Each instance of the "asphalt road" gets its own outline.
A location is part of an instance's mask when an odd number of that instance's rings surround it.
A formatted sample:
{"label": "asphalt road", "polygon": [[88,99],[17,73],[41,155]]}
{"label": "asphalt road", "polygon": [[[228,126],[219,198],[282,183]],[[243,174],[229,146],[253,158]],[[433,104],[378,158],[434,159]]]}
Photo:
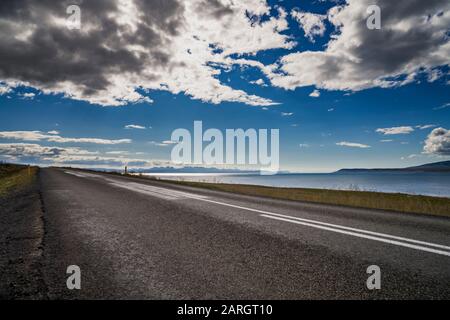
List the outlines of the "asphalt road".
{"label": "asphalt road", "polygon": [[[59,169],[42,169],[40,175],[40,185],[43,202],[44,228],[42,273],[48,297],[52,299],[92,298],[107,299],[380,299],[450,298],[450,219],[444,218],[267,199],[199,189],[134,178]],[[81,267],[81,290],[68,290],[66,286],[66,269],[70,264]],[[367,267],[377,265],[381,270],[381,290],[369,290],[366,285]]]}

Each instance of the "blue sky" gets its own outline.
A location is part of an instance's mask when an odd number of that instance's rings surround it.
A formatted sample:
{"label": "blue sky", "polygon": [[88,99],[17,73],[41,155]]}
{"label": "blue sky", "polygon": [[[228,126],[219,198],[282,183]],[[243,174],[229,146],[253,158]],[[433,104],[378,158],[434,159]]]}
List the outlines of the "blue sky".
{"label": "blue sky", "polygon": [[[142,160],[137,166],[166,165],[170,159],[171,145],[163,142],[170,139],[172,131],[178,128],[191,129],[195,120],[202,120],[204,128],[280,129],[280,169],[305,172],[326,172],[345,167],[401,167],[449,159],[450,106],[449,73],[449,57],[444,57],[444,62],[429,57],[437,49],[447,50],[448,40],[429,45],[430,51],[425,50],[416,57],[400,48],[387,54],[372,43],[366,45],[381,52],[368,57],[367,67],[361,62],[354,68],[359,68],[353,75],[347,71],[354,66],[350,64],[342,71],[325,69],[329,63],[315,70],[301,69],[297,75],[289,66],[296,67],[297,63],[304,68],[312,64],[299,52],[325,52],[332,38],[351,34],[366,39],[362,32],[357,30],[340,30],[330,22],[330,9],[340,6],[351,13],[353,2],[316,1],[306,2],[283,1],[279,3],[262,1],[269,10],[260,16],[256,23],[263,24],[273,17],[280,19],[282,9],[286,14],[283,19],[288,25],[270,33],[289,37],[281,40],[285,48],[268,43],[265,49],[258,48],[252,53],[237,53],[220,57],[236,60],[231,63],[213,64],[211,68],[217,72],[212,77],[228,88],[265,99],[249,103],[247,98],[227,98],[229,94],[216,93],[221,97],[217,102],[201,87],[207,85],[199,70],[198,84],[194,87],[179,82],[180,75],[188,74],[192,69],[188,67],[176,74],[167,74],[169,90],[154,89],[155,83],[137,88],[135,83],[130,84],[142,97],[119,100],[122,105],[111,103],[97,103],[99,96],[92,97],[69,85],[61,89],[57,84],[31,78],[32,71],[14,74],[0,64],[0,81],[4,89],[0,97],[0,143],[4,147],[0,159],[7,161],[84,166],[122,166],[107,162],[112,159],[134,162]],[[324,33],[307,36],[307,24],[318,20],[297,21],[293,16],[293,11],[323,15]],[[17,147],[23,144],[52,148],[77,148],[64,158],[52,159],[55,154],[44,156]],[[279,72],[271,74],[248,63],[236,63],[239,58],[267,66],[278,64]],[[110,141],[101,143],[76,140],[81,138],[102,139]],[[400,15],[387,19],[393,26],[404,18]],[[367,54],[351,48],[339,54]],[[433,34],[448,33],[448,24],[446,28],[433,30]],[[226,44],[214,44],[220,53],[226,50]],[[409,39],[407,35],[400,35],[398,41],[404,41],[407,48]],[[395,68],[390,66],[390,55],[397,59]],[[378,85],[380,79],[393,81],[388,85]],[[287,55],[296,60],[290,65],[284,60]],[[39,131],[41,136],[33,137],[24,133]],[[322,74],[335,72],[335,77],[323,78]],[[234,40],[226,39],[232,49],[241,43],[229,43]],[[448,5],[443,2],[441,10],[447,14]],[[316,97],[309,96],[315,89],[320,94]],[[126,128],[127,125],[138,125],[144,128]],[[181,44],[189,50],[190,43],[185,41]],[[233,14],[239,15],[243,12],[233,8]],[[82,156],[76,157],[76,150],[80,150]],[[112,143],[116,140],[128,141],[124,143]],[[71,81],[78,85],[78,76]],[[294,87],[287,77],[296,81]],[[436,133],[438,128],[445,131],[441,134]],[[172,76],[176,85],[169,84]],[[52,139],[47,136],[56,136],[62,139]],[[288,40],[296,44],[285,45]],[[392,45],[387,41],[382,47]],[[81,77],[93,76],[81,73]],[[403,81],[409,76],[412,81]],[[261,78],[260,84],[253,83]],[[388,32],[382,29],[375,32]]]}

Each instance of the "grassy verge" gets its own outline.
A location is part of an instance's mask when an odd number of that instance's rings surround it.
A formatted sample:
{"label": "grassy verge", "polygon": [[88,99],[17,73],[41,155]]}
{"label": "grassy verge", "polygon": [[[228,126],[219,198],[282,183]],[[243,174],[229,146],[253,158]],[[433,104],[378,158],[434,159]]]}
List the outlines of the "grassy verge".
{"label": "grassy verge", "polygon": [[283,188],[247,185],[222,184],[198,182],[176,181],[170,181],[161,179],[161,181],[172,183],[241,194],[288,200],[327,204],[364,208],[387,210],[400,212],[425,214],[450,217],[450,199],[437,197],[410,195],[374,192],[354,191],[327,190],[321,189],[293,188]]}
{"label": "grassy verge", "polygon": [[30,167],[18,165],[4,164],[0,164],[0,197],[7,195],[11,191],[19,189],[30,184],[35,179],[38,168],[36,167]]}

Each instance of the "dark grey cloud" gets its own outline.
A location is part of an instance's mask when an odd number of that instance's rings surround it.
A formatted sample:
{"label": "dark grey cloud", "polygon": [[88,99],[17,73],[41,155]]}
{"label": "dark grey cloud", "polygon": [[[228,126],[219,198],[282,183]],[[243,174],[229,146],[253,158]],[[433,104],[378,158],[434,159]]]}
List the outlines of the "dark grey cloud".
{"label": "dark grey cloud", "polygon": [[[85,1],[56,1],[8,0],[0,2],[0,59],[0,79],[23,81],[40,88],[52,90],[59,87],[61,83],[68,82],[82,91],[81,95],[90,97],[100,90],[107,90],[110,83],[110,75],[123,73],[140,74],[143,65],[149,66],[154,65],[160,67],[170,63],[170,54],[164,51],[164,45],[172,35],[176,34],[182,20],[178,18],[183,8],[176,0],[152,1],[137,1],[140,14],[143,19],[137,22],[134,29],[118,22],[117,15],[120,9],[116,1],[107,0]],[[67,17],[66,8],[74,3],[81,7],[82,30],[69,30],[63,23]],[[138,53],[129,47],[138,45],[144,46],[150,49]]]}
{"label": "dark grey cloud", "polygon": [[[373,87],[399,85],[413,81],[416,74],[421,72],[434,73],[433,68],[450,65],[450,50],[448,34],[450,30],[450,2],[446,0],[395,0],[347,0],[345,4],[331,9],[328,14],[328,19],[336,28],[335,34],[324,51],[291,53],[281,59],[280,69],[281,73],[269,75],[274,85],[291,89],[296,87],[314,85],[320,88],[335,90],[360,90]],[[372,30],[367,27],[367,20],[369,13],[365,10],[372,5],[378,5],[381,10],[381,30]],[[436,74],[429,79],[437,79]]]}
{"label": "dark grey cloud", "polygon": [[231,15],[235,12],[234,11],[230,6],[224,5],[221,1],[217,0],[201,0],[197,5],[197,9],[203,14],[209,16],[213,16],[218,19],[220,19],[223,17]]}
{"label": "dark grey cloud", "polygon": [[171,34],[171,35],[175,35],[180,32],[179,28],[183,21],[183,13],[184,9],[181,1],[173,0],[136,0],[135,2],[140,12],[147,27],[155,27]]}
{"label": "dark grey cloud", "polygon": [[[449,41],[445,36],[445,29],[449,30],[450,26],[444,23],[445,17],[438,18],[438,14],[444,10],[449,10],[449,2],[445,0],[398,0],[394,1],[386,0],[371,0],[370,3],[378,5],[381,9],[381,29],[376,31],[366,28],[367,13],[355,18],[362,27],[355,29],[354,37],[362,44],[354,47],[348,52],[354,57],[361,60],[362,69],[369,70],[375,74],[381,71],[386,74],[401,73],[405,65],[420,57],[427,57]],[[437,29],[420,22],[426,21],[428,17],[433,17],[437,20],[441,20],[442,26],[439,33]],[[403,29],[399,26],[400,22],[410,20],[412,24]]]}
{"label": "dark grey cloud", "polygon": [[[22,84],[41,90],[45,93],[61,93],[70,98],[107,106],[115,106],[152,100],[147,95],[150,90],[167,90],[176,94],[182,92],[196,99],[216,104],[225,101],[240,102],[252,105],[265,106],[277,104],[270,100],[232,88],[218,79],[218,68],[213,66],[212,61],[219,65],[232,65],[232,59],[227,56],[236,53],[251,53],[276,48],[287,48],[293,45],[288,36],[279,33],[287,28],[285,17],[280,15],[255,25],[247,17],[247,12],[253,12],[257,15],[269,15],[270,7],[263,1],[239,2],[224,0],[130,0],[126,1],[112,0],[44,0],[40,1],[26,0],[5,0],[0,3],[0,81],[6,83],[9,89]],[[68,17],[66,10],[69,5],[78,5],[81,9],[81,30],[69,30],[65,23]],[[219,54],[212,52],[215,45],[224,51]],[[3,85],[0,94],[6,90]]]}

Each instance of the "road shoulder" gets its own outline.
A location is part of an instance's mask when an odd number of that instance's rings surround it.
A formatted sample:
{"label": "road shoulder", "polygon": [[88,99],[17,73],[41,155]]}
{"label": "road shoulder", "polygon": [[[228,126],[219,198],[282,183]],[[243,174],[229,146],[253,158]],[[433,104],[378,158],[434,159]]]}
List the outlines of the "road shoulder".
{"label": "road shoulder", "polygon": [[46,290],[42,275],[42,262],[44,231],[44,218],[37,176],[30,180],[30,181],[11,190],[0,197],[0,299],[46,299]]}

